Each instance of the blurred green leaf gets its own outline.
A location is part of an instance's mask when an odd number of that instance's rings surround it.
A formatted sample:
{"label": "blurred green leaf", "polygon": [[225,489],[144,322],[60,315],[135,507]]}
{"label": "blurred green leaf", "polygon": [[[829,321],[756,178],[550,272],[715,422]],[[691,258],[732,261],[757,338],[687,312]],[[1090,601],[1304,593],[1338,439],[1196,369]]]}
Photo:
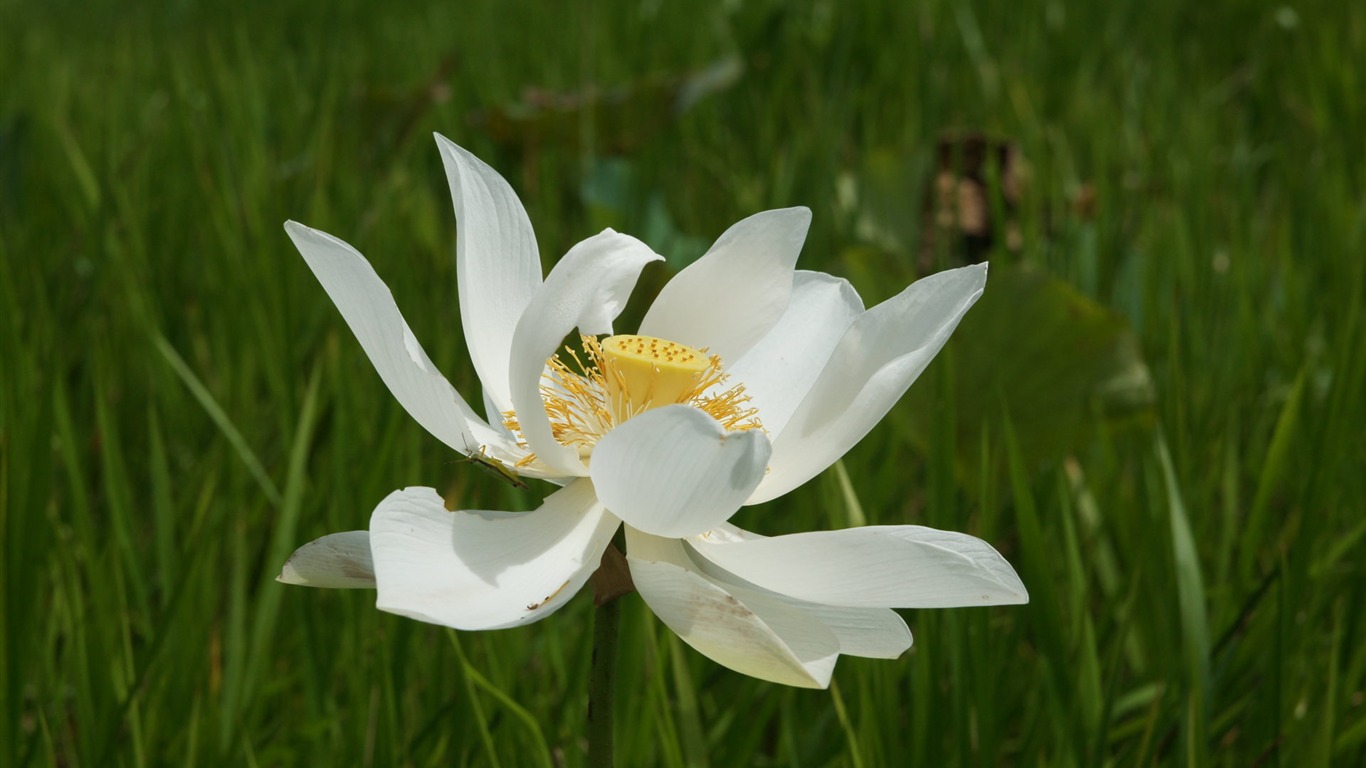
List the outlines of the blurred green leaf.
{"label": "blurred green leaf", "polygon": [[[1100,427],[1111,431],[1152,421],[1156,396],[1150,373],[1139,351],[1137,340],[1122,317],[1090,300],[1063,281],[1032,267],[993,266],[982,298],[964,319],[946,350],[953,359],[952,376],[957,393],[957,459],[961,477],[977,478],[981,470],[983,425],[993,424],[1003,413],[1012,423],[1025,462],[1032,465],[1077,449]],[[934,387],[920,384],[909,391],[910,407],[898,410],[919,447],[929,446],[931,417],[937,407]]]}
{"label": "blurred green leaf", "polygon": [[670,268],[677,272],[705,253],[707,244],[704,239],[681,232],[668,210],[662,190],[645,188],[632,164],[623,158],[610,158],[595,164],[580,188],[590,222],[589,231],[595,231],[609,226],[628,231],[665,257]]}

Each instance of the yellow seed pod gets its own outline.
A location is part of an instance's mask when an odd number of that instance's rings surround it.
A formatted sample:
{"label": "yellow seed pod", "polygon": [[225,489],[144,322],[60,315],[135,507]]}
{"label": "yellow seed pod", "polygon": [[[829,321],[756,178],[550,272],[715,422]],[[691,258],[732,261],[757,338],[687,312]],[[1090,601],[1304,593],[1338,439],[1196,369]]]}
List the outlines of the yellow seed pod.
{"label": "yellow seed pod", "polygon": [[634,412],[661,406],[685,402],[694,391],[710,362],[708,356],[698,349],[667,340],[637,335],[617,335],[601,341],[602,354],[610,370],[604,372],[610,395]]}

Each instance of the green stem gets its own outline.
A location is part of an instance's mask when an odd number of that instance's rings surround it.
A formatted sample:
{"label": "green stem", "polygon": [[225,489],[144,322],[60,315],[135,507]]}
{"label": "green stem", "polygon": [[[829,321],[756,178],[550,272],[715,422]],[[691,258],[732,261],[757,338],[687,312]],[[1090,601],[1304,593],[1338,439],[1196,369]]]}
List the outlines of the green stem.
{"label": "green stem", "polygon": [[619,627],[621,609],[619,600],[613,599],[597,607],[594,628],[594,640],[589,694],[588,725],[588,765],[594,768],[610,768],[614,765],[613,756],[613,744],[614,726],[613,720]]}

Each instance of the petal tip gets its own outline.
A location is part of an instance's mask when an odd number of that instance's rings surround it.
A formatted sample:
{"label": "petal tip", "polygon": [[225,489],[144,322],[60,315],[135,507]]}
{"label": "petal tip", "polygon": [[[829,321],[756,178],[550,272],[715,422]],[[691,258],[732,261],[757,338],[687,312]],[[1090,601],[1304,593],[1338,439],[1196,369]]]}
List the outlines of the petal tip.
{"label": "petal tip", "polygon": [[292,220],[285,222],[284,228],[291,239],[298,247],[307,242],[334,246],[339,243],[342,248],[349,248],[349,246],[324,232]]}
{"label": "petal tip", "polygon": [[443,155],[458,155],[463,148],[445,136],[437,132],[433,132],[433,136],[437,144],[439,149]]}
{"label": "petal tip", "polygon": [[773,209],[755,215],[768,218],[785,220],[785,224],[800,232],[803,241],[813,218],[811,208],[804,206],[793,206],[788,208]]}
{"label": "petal tip", "polygon": [[305,585],[298,577],[298,574],[291,566],[288,560],[282,568],[279,574],[275,577],[275,581],[279,583],[291,585]]}
{"label": "petal tip", "polygon": [[[996,579],[1000,588],[989,594],[982,594],[983,604],[988,605],[1017,605],[1028,604],[1030,599],[1027,590],[1016,574],[1011,569],[1008,577]],[[1007,563],[1006,568],[1011,567]]]}
{"label": "petal tip", "polygon": [[977,289],[979,292],[983,291],[988,278],[989,268],[989,263],[985,261],[977,265],[973,265],[979,267],[977,277],[976,275]]}

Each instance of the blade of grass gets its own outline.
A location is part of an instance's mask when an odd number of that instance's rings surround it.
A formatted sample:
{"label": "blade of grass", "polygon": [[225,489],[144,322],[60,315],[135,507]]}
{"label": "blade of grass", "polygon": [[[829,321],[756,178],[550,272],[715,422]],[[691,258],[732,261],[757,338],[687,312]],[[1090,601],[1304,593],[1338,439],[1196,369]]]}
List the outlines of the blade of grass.
{"label": "blade of grass", "polygon": [[[266,553],[266,573],[257,573],[258,595],[253,607],[245,663],[239,667],[240,675],[225,681],[224,700],[225,722],[235,723],[260,683],[270,655],[268,646],[274,639],[284,587],[274,582],[277,571],[295,546],[296,532],[308,481],[306,471],[316,424],[321,369],[316,369],[308,382],[298,418],[294,441],[290,448],[284,493],[280,509]],[[224,737],[225,745],[233,740],[231,729]]]}
{"label": "blade of grass", "polygon": [[541,764],[549,768],[552,764],[552,759],[542,731],[534,716],[524,707],[519,704],[505,691],[491,682],[473,666],[466,666],[465,671],[475,685],[490,694],[512,714],[516,720],[522,723],[531,736],[531,744],[523,744],[525,751],[518,752],[523,759],[533,753]]}
{"label": "blade of grass", "polygon": [[155,333],[152,338],[154,345],[228,441],[270,502],[278,509],[284,504],[281,492],[243,436],[212,395],[170,344],[161,334]]}
{"label": "blade of grass", "polygon": [[1267,517],[1270,507],[1272,494],[1276,489],[1289,465],[1288,461],[1298,425],[1307,378],[1306,370],[1302,369],[1297,375],[1278,417],[1262,468],[1258,475],[1258,481],[1252,504],[1244,526],[1240,549],[1241,561],[1247,569],[1255,566],[1256,548],[1271,537],[1272,532],[1267,530]]}
{"label": "blade of grass", "polygon": [[832,466],[845,510],[846,516],[845,527],[859,527],[867,524],[867,519],[857,494],[851,481],[843,460],[839,459]]}
{"label": "blade of grass", "polygon": [[476,723],[478,733],[484,749],[484,754],[488,764],[496,768],[501,765],[484,709],[475,691],[474,670],[468,661],[461,644],[458,634],[455,630],[448,630],[447,635],[461,665],[462,673],[466,696]]}
{"label": "blade of grass", "polygon": [[1189,765],[1205,765],[1211,691],[1209,630],[1204,584],[1194,536],[1186,511],[1180,487],[1165,440],[1159,430],[1155,438],[1155,447],[1168,509],[1175,582],[1187,678],[1186,725],[1186,757]]}
{"label": "blade of grass", "polygon": [[674,739],[681,745],[684,764],[690,768],[705,768],[708,764],[704,732],[698,708],[697,695],[686,659],[683,642],[670,630],[666,635],[669,647],[668,656],[673,686],[673,699],[671,703],[674,713],[671,720],[676,722],[678,732]]}
{"label": "blade of grass", "polygon": [[837,682],[832,681],[829,687],[829,692],[834,710],[845,738],[845,742],[851,765],[855,768],[862,768],[863,764],[858,736],[853,727],[847,711]]}

